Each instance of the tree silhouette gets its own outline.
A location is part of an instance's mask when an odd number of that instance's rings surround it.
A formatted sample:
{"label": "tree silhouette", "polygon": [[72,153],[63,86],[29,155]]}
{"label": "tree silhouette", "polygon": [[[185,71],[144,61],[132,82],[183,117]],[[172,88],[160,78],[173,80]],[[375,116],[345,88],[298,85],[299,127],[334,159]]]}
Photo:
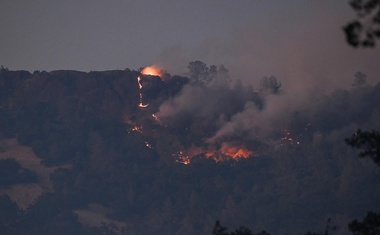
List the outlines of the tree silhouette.
{"label": "tree silhouette", "polygon": [[366,217],[364,218],[363,222],[360,222],[356,220],[352,221],[349,225],[349,228],[351,232],[355,235],[376,235],[380,234],[380,213],[368,212]]}
{"label": "tree silhouette", "polygon": [[210,70],[206,63],[196,60],[198,61],[193,61],[189,63],[188,67],[190,75],[191,82],[195,83],[196,84],[203,83],[207,83],[209,78],[209,74]]}
{"label": "tree silhouette", "polygon": [[208,86],[213,85],[227,85],[230,81],[229,75],[228,74],[228,70],[223,66],[225,65],[220,65],[219,67],[215,65],[207,66],[207,64],[201,61],[197,60],[198,61],[193,61],[189,63],[188,67],[190,80],[191,83],[199,85],[204,85]]}
{"label": "tree silhouette", "polygon": [[369,131],[361,131],[359,128],[353,135],[351,138],[347,138],[346,137],[345,142],[351,146],[362,150],[359,154],[358,156],[361,157],[368,157],[372,158],[375,163],[379,166],[380,166],[380,132],[375,130]]}
{"label": "tree silhouette", "polygon": [[360,87],[366,84],[366,78],[367,78],[366,74],[363,73],[359,71],[355,73],[354,76],[355,77],[354,81],[352,85],[354,87]]}
{"label": "tree silhouette", "polygon": [[277,80],[278,79],[274,76],[269,76],[271,77],[263,77],[260,82],[260,83],[262,90],[266,91],[270,91],[271,93],[275,94],[279,93],[279,91],[281,87],[281,82]]}
{"label": "tree silhouette", "polygon": [[236,230],[229,233],[228,231],[227,233],[227,228],[222,226],[220,223],[220,221],[216,221],[216,222],[213,228],[212,234],[215,235],[271,235],[264,230],[258,233],[251,233],[253,232],[249,229],[245,227],[241,227]]}
{"label": "tree silhouette", "polygon": [[[359,153],[359,157],[368,157],[372,158],[375,163],[380,167],[380,132],[375,130],[362,132],[359,128],[355,134],[350,138],[345,139],[346,143],[354,147],[363,150]],[[349,228],[351,232],[356,235],[376,235],[380,234],[380,213],[369,211],[363,221],[364,222],[358,222],[356,219],[349,224]]]}
{"label": "tree silhouette", "polygon": [[350,3],[351,6],[357,14],[357,18],[353,21],[347,24],[343,29],[346,35],[346,39],[349,44],[354,47],[374,47],[376,38],[380,38],[380,0],[351,0]]}

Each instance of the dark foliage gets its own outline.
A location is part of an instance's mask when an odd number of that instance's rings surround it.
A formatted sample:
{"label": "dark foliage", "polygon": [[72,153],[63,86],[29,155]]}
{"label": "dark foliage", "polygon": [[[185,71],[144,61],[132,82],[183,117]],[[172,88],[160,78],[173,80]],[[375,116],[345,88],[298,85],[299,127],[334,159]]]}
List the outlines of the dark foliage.
{"label": "dark foliage", "polygon": [[32,183],[37,181],[37,177],[35,173],[29,170],[22,167],[21,166],[15,159],[0,159],[0,186],[9,186],[14,184],[27,183]]}
{"label": "dark foliage", "polygon": [[0,196],[0,233],[3,234],[17,234],[16,232],[20,221],[19,221],[22,214],[22,212],[17,205],[17,204],[12,201],[9,197],[10,196]]}
{"label": "dark foliage", "polygon": [[345,142],[351,146],[361,150],[360,154],[359,152],[359,157],[370,157],[376,164],[380,166],[380,132],[375,130],[371,131],[362,131],[359,129],[353,134],[354,135],[350,138],[345,139]]}
{"label": "dark foliage", "polygon": [[380,213],[370,212],[368,212],[366,216],[362,222],[355,220],[350,223],[349,226],[350,231],[355,235],[379,235],[380,233]]}
{"label": "dark foliage", "polygon": [[212,234],[215,235],[271,235],[264,230],[258,233],[254,233],[249,229],[245,227],[241,227],[235,230],[236,231],[227,232],[227,228],[226,228],[222,226],[221,225],[219,221],[216,221],[216,222],[213,228]]}
{"label": "dark foliage", "polygon": [[380,0],[351,0],[350,3],[351,6],[357,14],[357,19],[349,23],[344,27],[344,31],[346,35],[346,39],[349,44],[354,47],[374,47],[376,43],[376,39],[380,38]]}
{"label": "dark foliage", "polygon": [[277,80],[277,78],[273,76],[269,76],[271,77],[265,77],[261,79],[260,83],[263,90],[266,91],[266,90],[274,94],[278,94],[280,90],[281,86],[281,82]]}

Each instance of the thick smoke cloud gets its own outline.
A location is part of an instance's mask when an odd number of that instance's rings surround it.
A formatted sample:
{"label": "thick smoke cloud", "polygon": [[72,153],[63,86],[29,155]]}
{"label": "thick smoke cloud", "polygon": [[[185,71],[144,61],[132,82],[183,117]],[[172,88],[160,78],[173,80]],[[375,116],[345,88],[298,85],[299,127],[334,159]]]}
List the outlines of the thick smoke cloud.
{"label": "thick smoke cloud", "polygon": [[280,138],[279,134],[282,129],[286,129],[290,124],[293,113],[300,108],[300,102],[296,102],[298,97],[281,90],[277,94],[273,94],[270,90],[266,90],[261,87],[255,89],[249,85],[243,85],[241,81],[232,79],[230,84],[213,83],[208,85],[202,85],[190,83],[184,86],[179,94],[167,100],[159,107],[159,111],[155,114],[166,124],[178,128],[187,128],[191,131],[200,132],[194,128],[204,128],[201,138],[203,138],[207,144],[219,145],[225,142],[234,144],[250,146],[257,141],[264,142],[271,142]]}
{"label": "thick smoke cloud", "polygon": [[[245,84],[232,76],[230,83],[221,83],[215,82],[207,84],[196,84],[191,82],[182,87],[181,91],[176,95],[163,102],[156,114],[163,123],[174,128],[184,129],[191,134],[196,132],[202,143],[219,146],[225,143],[237,146],[244,146],[250,148],[256,148],[258,143],[268,145],[277,145],[285,138],[291,140],[297,139],[295,143],[314,140],[316,144],[322,135],[332,141],[341,140],[348,136],[357,128],[376,125],[376,121],[368,123],[363,126],[364,115],[376,115],[370,107],[377,104],[375,100],[368,104],[363,96],[366,92],[372,93],[371,87],[363,83],[361,87],[353,87],[324,94],[318,89],[287,86],[287,81],[270,77],[275,80],[275,85],[282,85],[278,90],[259,85],[255,86]],[[347,83],[351,85],[355,78],[353,73]],[[265,77],[261,81],[269,78]]]}
{"label": "thick smoke cloud", "polygon": [[[238,89],[234,86],[234,94],[240,94],[245,93],[237,90],[243,90],[252,85],[264,106],[257,105],[257,99],[252,106],[252,100],[246,99],[233,100],[239,108],[225,119],[222,109],[218,111],[219,116],[211,118],[219,124],[213,133],[207,136],[209,141],[219,141],[223,139],[232,139],[232,134],[237,138],[256,139],[275,139],[281,137],[275,133],[294,125],[294,115],[299,112],[304,119],[312,119],[317,116],[321,116],[322,105],[326,105],[323,97],[328,96],[337,89],[343,89],[350,90],[356,72],[360,71],[366,74],[368,84],[375,84],[380,81],[377,62],[380,58],[377,50],[358,51],[351,48],[346,44],[341,27],[347,20],[344,15],[337,15],[330,9],[316,7],[304,21],[295,19],[286,23],[280,20],[276,22],[272,21],[265,28],[257,22],[252,23],[232,32],[227,39],[209,38],[197,46],[190,48],[177,44],[164,50],[157,59],[157,63],[174,73],[188,75],[186,66],[189,61],[200,59],[208,63],[224,64],[228,68],[230,76],[234,82],[241,81],[243,85]],[[172,115],[185,107],[193,107],[196,113],[201,109],[204,117],[208,117],[213,109],[205,108],[209,104],[213,104],[215,99],[220,99],[225,96],[226,92],[199,95],[197,90],[187,86],[185,94],[175,97],[172,101],[164,103],[160,110],[159,115],[166,117]],[[260,81],[263,77],[275,75],[282,83],[282,93],[277,95],[265,95],[259,92],[260,88]],[[308,125],[308,121],[304,121],[298,125]],[[278,34],[283,35],[279,39]]]}

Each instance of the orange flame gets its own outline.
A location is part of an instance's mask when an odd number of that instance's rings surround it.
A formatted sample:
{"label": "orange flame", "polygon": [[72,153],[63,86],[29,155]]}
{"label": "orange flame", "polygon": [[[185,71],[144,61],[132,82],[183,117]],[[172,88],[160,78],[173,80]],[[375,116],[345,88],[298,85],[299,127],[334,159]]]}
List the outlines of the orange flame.
{"label": "orange flame", "polygon": [[200,147],[196,147],[194,146],[182,151],[178,151],[172,155],[177,159],[176,162],[184,164],[189,164],[194,156],[201,154],[207,158],[210,158],[216,162],[219,162],[231,159],[238,160],[242,158],[247,158],[255,155],[253,152],[243,147],[239,147],[231,146],[227,143],[223,143],[219,149],[213,148],[216,146]]}
{"label": "orange flame", "polygon": [[233,147],[229,146],[223,146],[221,149],[221,153],[224,155],[228,156],[234,159],[243,158],[248,158],[248,157],[253,155],[253,152],[249,150],[242,148]]}
{"label": "orange flame", "polygon": [[142,87],[141,77],[139,76],[138,75],[137,79],[139,87],[140,91],[141,90],[143,86]]}
{"label": "orange flame", "polygon": [[162,77],[163,73],[161,69],[154,65],[146,67],[140,72],[144,75],[149,75]]}
{"label": "orange flame", "polygon": [[143,99],[141,91],[142,87],[143,88],[140,76],[138,76],[137,79],[140,91],[139,98],[140,96],[140,102],[138,106],[142,108],[144,108],[148,106],[150,104],[143,104],[142,98]]}

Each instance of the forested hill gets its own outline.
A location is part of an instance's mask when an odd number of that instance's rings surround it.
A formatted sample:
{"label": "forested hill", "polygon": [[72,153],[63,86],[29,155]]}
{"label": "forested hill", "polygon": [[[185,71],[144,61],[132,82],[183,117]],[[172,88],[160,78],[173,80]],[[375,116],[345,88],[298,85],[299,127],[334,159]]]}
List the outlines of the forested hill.
{"label": "forested hill", "polygon": [[229,227],[247,226],[256,231],[264,229],[273,234],[301,234],[310,231],[322,234],[329,217],[338,234],[348,234],[347,223],[353,219],[363,217],[368,210],[380,211],[380,170],[371,160],[356,158],[356,152],[344,143],[344,138],[350,137],[357,129],[380,129],[380,84],[357,83],[349,89],[343,89],[313,97],[304,105],[287,109],[283,102],[292,92],[282,90],[281,83],[274,77],[264,77],[259,88],[244,85],[238,81],[231,81],[225,68],[195,63],[198,67],[186,77],[163,73],[159,76],[142,74],[141,71],[123,70],[96,72],[61,71],[43,72],[12,71],[2,68],[0,72],[0,156],[7,156],[7,143],[11,140],[28,149],[41,160],[42,168],[49,169],[52,188],[44,191],[29,205],[21,209],[19,198],[12,190],[33,184],[48,185],[40,174],[14,160],[0,159],[0,209],[0,234],[210,234],[216,220]]}

